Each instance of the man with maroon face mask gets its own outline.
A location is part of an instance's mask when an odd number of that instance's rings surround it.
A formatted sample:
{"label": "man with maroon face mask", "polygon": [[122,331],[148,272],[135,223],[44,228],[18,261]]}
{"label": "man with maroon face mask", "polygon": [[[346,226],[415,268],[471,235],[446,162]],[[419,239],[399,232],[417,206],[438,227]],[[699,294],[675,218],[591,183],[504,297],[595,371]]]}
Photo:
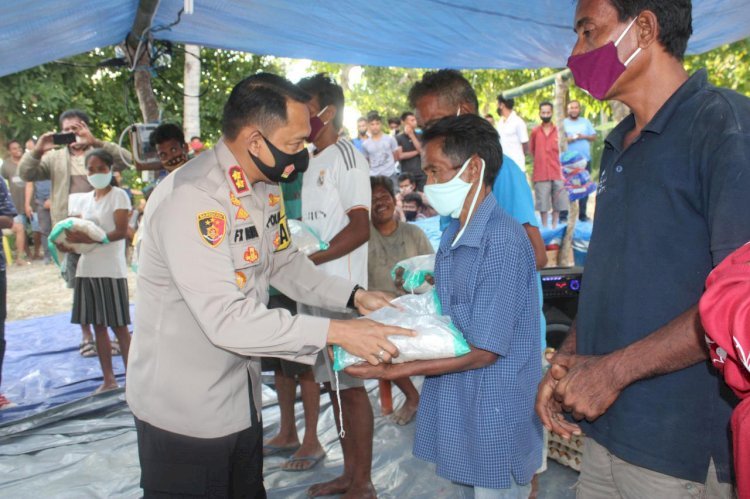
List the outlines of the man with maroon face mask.
{"label": "man with maroon face mask", "polygon": [[[578,84],[596,98],[621,101],[633,111],[606,139],[602,160],[596,214],[576,321],[539,388],[536,410],[547,428],[561,435],[586,432],[582,469],[577,488],[577,497],[731,497],[730,475],[728,423],[732,408],[706,364],[708,356],[697,308],[708,273],[730,253],[750,238],[750,224],[745,216],[750,210],[750,100],[733,92],[708,85],[705,69],[689,75],[681,63],[692,29],[691,0],[579,0],[573,25],[578,38],[568,63]],[[580,422],[580,428],[563,417],[567,413]]]}

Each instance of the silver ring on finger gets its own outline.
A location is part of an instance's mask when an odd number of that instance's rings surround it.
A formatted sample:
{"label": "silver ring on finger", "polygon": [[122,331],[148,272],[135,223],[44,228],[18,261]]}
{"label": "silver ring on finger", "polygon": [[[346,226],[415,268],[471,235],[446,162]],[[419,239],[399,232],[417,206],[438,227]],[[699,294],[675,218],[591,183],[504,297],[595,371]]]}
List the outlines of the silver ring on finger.
{"label": "silver ring on finger", "polygon": [[384,361],[385,350],[381,349],[378,353],[377,356],[380,361]]}

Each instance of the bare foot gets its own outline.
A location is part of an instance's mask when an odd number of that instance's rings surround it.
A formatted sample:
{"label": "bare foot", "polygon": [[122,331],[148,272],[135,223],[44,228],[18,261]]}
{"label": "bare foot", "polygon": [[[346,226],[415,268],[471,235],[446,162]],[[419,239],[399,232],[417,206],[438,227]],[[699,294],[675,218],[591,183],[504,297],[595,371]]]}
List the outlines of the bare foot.
{"label": "bare foot", "polygon": [[399,425],[406,425],[410,423],[416,415],[418,407],[418,400],[413,402],[407,400],[391,417],[391,421],[392,421]]}
{"label": "bare foot", "polygon": [[371,481],[363,484],[352,484],[348,490],[342,495],[342,499],[377,499],[376,491]]}
{"label": "bare foot", "polygon": [[315,497],[340,494],[346,493],[351,485],[351,479],[348,477],[343,475],[333,480],[313,485],[307,491],[308,497]]}
{"label": "bare foot", "polygon": [[104,383],[96,389],[93,393],[94,395],[119,388],[119,385],[116,383],[112,384],[108,384]]}
{"label": "bare foot", "polygon": [[305,471],[315,466],[319,461],[325,457],[325,452],[319,442],[315,442],[315,444],[309,446],[303,444],[286,462],[282,464],[281,469],[288,471]]}

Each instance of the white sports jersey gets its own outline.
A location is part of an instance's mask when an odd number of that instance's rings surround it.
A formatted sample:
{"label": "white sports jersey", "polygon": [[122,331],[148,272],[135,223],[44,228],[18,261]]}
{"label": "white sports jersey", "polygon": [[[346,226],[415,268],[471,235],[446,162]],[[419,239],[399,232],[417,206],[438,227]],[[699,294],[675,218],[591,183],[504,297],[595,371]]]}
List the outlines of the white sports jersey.
{"label": "white sports jersey", "polygon": [[[311,157],[308,169],[303,175],[302,192],[302,220],[316,231],[324,241],[329,242],[343,229],[349,224],[348,211],[357,208],[364,208],[369,212],[371,204],[371,194],[369,165],[362,153],[347,139],[341,139],[318,154]],[[368,247],[366,243],[347,255],[319,266],[323,270],[330,275],[344,277],[366,288],[368,272],[367,263]]]}

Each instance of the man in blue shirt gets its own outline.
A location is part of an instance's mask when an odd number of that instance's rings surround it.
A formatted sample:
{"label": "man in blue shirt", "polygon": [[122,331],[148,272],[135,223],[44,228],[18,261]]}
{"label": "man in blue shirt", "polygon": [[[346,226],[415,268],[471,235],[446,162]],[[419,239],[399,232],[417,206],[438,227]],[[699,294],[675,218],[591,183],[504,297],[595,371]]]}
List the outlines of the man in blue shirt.
{"label": "man in blue shirt", "polygon": [[[443,69],[438,71],[425,73],[422,79],[413,86],[409,93],[409,104],[415,109],[418,123],[424,128],[443,117],[477,113],[478,105],[476,94],[467,80],[457,70]],[[534,250],[537,268],[543,268],[547,262],[545,246],[539,230],[530,188],[523,172],[508,156],[502,155],[502,164],[493,187],[493,194],[498,204],[513,218],[523,226]]]}
{"label": "man in blue shirt", "polygon": [[471,352],[462,357],[348,368],[356,376],[395,379],[413,375],[426,375],[418,410],[414,455],[437,464],[437,474],[472,489],[476,498],[529,497],[531,479],[541,464],[542,431],[540,423],[533,413],[535,382],[541,378],[539,331],[539,307],[534,254],[527,236],[519,224],[498,206],[491,187],[498,172],[502,152],[496,130],[483,118],[471,113],[440,120],[425,130],[423,168],[427,176],[426,194],[439,212],[455,217],[442,236],[435,264],[435,285],[443,312],[464,335],[471,347]]}
{"label": "man in blue shirt", "polygon": [[708,85],[704,69],[690,76],[681,63],[692,28],[691,1],[654,1],[579,0],[574,26],[579,38],[568,63],[578,84],[602,99],[622,101],[634,111],[607,137],[602,160],[597,209],[576,322],[540,387],[536,408],[545,426],[564,436],[581,430],[561,418],[565,410],[581,421],[586,435],[578,497],[731,497],[730,474],[728,425],[733,402],[721,391],[721,383],[707,365],[708,354],[697,308],[707,274],[731,252],[750,239],[750,110],[750,100],[733,92]]}
{"label": "man in blue shirt", "polygon": [[[567,107],[568,117],[563,120],[563,130],[565,134],[568,145],[568,151],[572,151],[580,153],[587,161],[586,169],[591,173],[591,143],[596,140],[596,132],[588,119],[580,116],[581,110],[580,102],[576,100],[571,100]],[[579,199],[579,220],[584,221],[588,221],[587,210],[588,196]]]}

